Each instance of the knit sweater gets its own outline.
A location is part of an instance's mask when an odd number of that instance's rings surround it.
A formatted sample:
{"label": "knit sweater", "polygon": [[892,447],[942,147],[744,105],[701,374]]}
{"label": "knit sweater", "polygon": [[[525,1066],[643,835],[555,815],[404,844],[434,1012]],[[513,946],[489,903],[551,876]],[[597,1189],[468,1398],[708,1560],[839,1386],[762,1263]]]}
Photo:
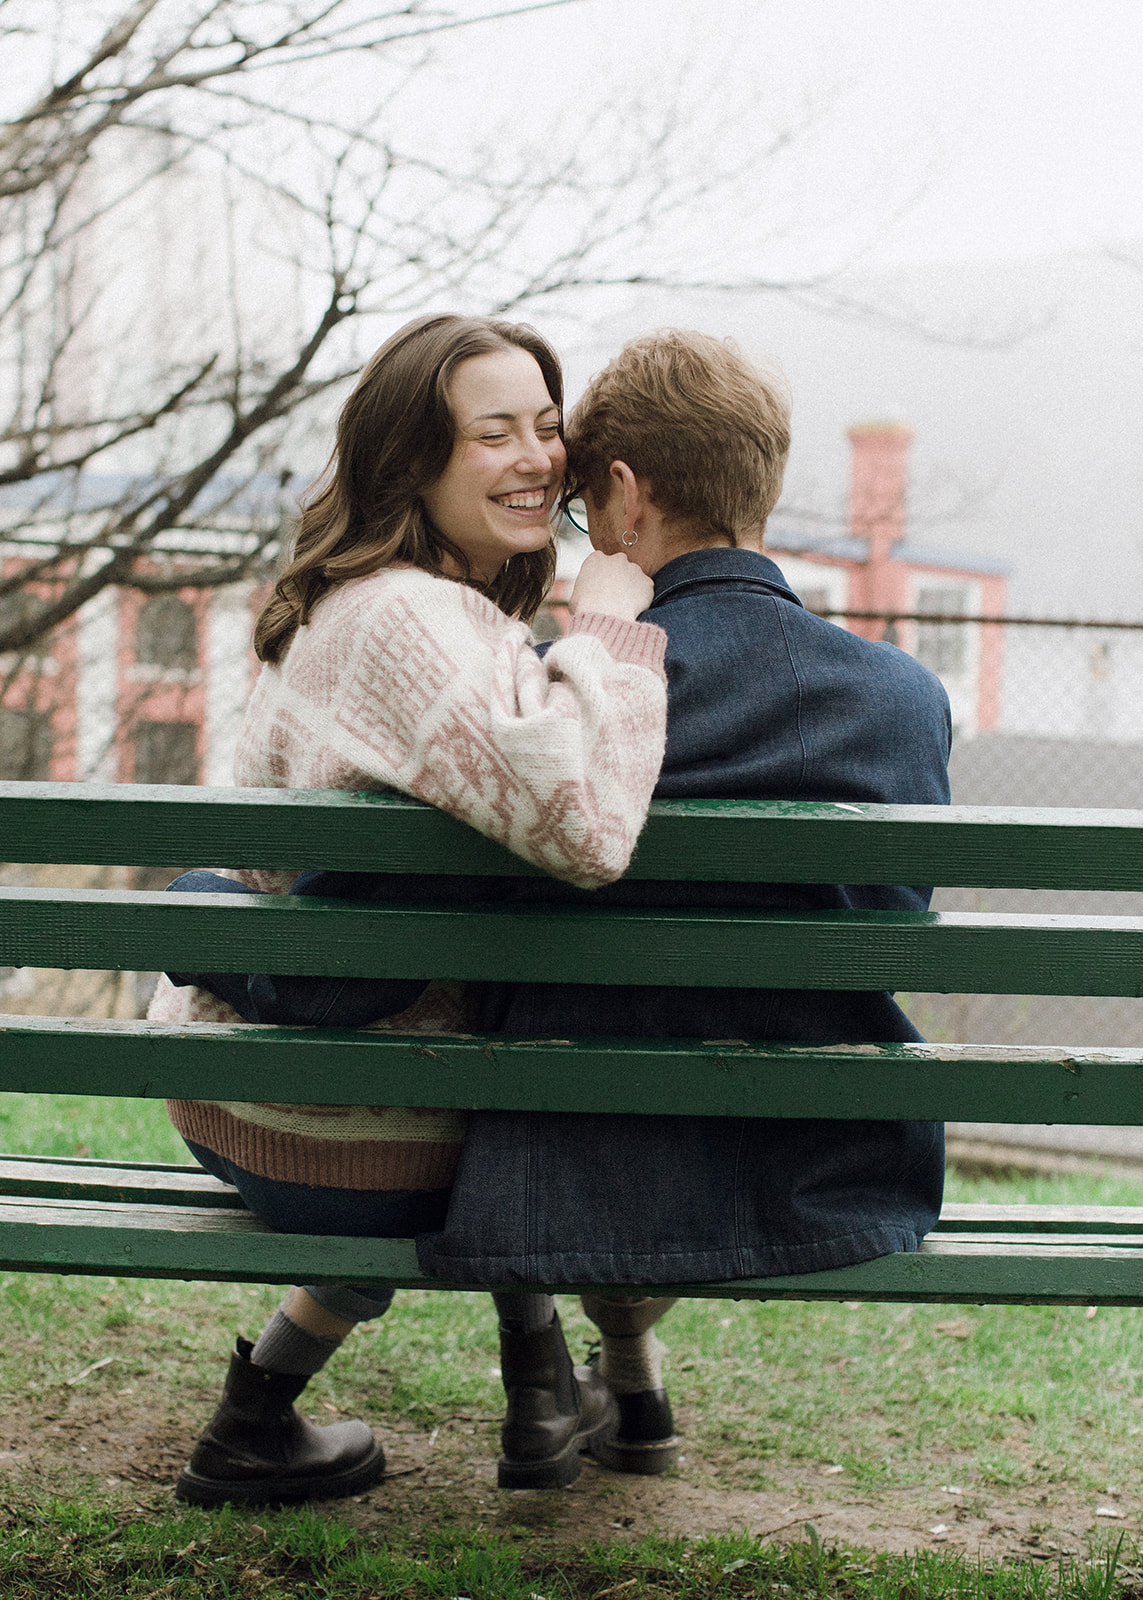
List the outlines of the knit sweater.
{"label": "knit sweater", "polygon": [[[590,889],[612,881],[625,871],[648,809],[665,745],[665,633],[654,625],[582,613],[541,660],[528,630],[471,588],[412,568],[389,569],[339,587],[324,597],[279,664],[264,665],[246,715],[235,763],[240,786],[397,790],[436,805],[558,878]],[[324,1187],[385,1191],[438,1190],[451,1184],[464,1131],[464,1114],[450,1110],[172,1100],[167,1111],[182,1136],[263,1177]],[[434,982],[408,1011],[373,1025],[383,1031],[435,1033],[464,1030],[463,986]],[[227,1004],[202,989],[174,986],[163,977],[148,1014],[153,1021],[243,1023]],[[230,874],[261,890],[282,893],[308,862],[288,871],[239,870]]]}

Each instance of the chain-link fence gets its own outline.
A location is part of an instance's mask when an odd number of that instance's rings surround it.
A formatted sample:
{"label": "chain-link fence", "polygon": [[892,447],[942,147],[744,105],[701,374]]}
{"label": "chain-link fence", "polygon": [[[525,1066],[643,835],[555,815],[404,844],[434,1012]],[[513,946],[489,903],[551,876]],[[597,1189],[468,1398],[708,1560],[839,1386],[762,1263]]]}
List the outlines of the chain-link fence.
{"label": "chain-link fence", "polygon": [[[957,804],[1143,808],[1143,623],[1100,623],[1034,618],[992,622],[935,612],[850,617],[848,624],[907,649],[944,679],[953,708],[955,733],[950,773],[953,802]],[[903,1000],[920,1029],[931,1039],[965,1043],[1143,1045],[1143,1000],[1029,996],[1005,997],[917,994]],[[938,889],[934,910],[1143,915],[1143,893]]]}

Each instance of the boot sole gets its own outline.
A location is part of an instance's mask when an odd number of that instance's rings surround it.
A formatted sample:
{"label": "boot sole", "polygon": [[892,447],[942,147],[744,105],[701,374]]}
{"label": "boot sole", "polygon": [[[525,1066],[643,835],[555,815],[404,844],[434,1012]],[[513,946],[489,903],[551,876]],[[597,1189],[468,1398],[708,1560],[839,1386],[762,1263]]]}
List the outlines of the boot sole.
{"label": "boot sole", "polygon": [[679,1441],[677,1436],[643,1442],[629,1441],[597,1435],[589,1448],[592,1457],[606,1467],[619,1472],[640,1475],[658,1475],[676,1464],[679,1454]]}
{"label": "boot sole", "polygon": [[502,1457],[498,1463],[498,1486],[503,1489],[545,1489],[562,1487],[575,1481],[583,1471],[583,1455],[593,1449],[595,1442],[615,1426],[615,1417],[610,1417],[589,1433],[576,1434],[558,1454],[535,1462],[518,1462]]}
{"label": "boot sole", "polygon": [[342,1498],[371,1487],[383,1477],[385,1466],[384,1452],[380,1445],[376,1445],[370,1455],[353,1467],[334,1474],[301,1476],[259,1480],[220,1480],[204,1478],[186,1468],[175,1485],[175,1499],[202,1506],[219,1506],[228,1502],[257,1505],[291,1504],[314,1500]]}

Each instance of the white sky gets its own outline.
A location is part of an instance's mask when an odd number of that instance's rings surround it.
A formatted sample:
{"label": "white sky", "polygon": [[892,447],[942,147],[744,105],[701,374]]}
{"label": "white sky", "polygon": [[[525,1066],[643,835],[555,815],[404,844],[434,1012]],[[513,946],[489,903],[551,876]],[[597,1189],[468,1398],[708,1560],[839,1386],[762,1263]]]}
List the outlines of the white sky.
{"label": "white sky", "polygon": [[[723,99],[737,111],[723,147],[729,151],[744,132],[742,110],[796,107],[805,95],[822,106],[799,174],[806,221],[843,207],[851,246],[880,235],[868,265],[1040,255],[1060,249],[1143,237],[1143,9],[1138,0],[766,0],[584,0],[581,4],[459,36],[442,52],[452,116],[485,133],[507,116],[515,129],[544,127],[556,106],[614,84],[613,94],[656,94],[681,66],[712,100]],[[923,185],[926,192],[885,234],[885,197]]]}
{"label": "white sky", "polygon": [[[857,293],[885,305],[899,295],[903,323],[816,314],[783,296],[626,293],[597,306],[579,328],[547,324],[554,306],[536,308],[567,357],[572,390],[632,332],[669,321],[735,335],[751,353],[781,362],[794,390],[794,442],[786,501],[843,521],[849,473],[848,423],[869,416],[900,416],[915,425],[911,501],[916,539],[1009,561],[1012,608],[1057,614],[1143,616],[1143,273],[1110,258],[1108,247],[1129,245],[1143,262],[1143,3],[1137,0],[727,0],[589,0],[471,36],[443,61],[454,128],[487,131],[511,104],[513,127],[543,129],[568,94],[666,97],[681,62],[699,93],[689,112],[698,122],[720,109],[727,124],[711,146],[713,164],[727,163],[809,103],[809,131],[783,161],[757,162],[754,195],[689,227],[691,248],[730,268],[810,272],[851,262]],[[1017,329],[1031,330],[1004,349],[955,338]],[[949,343],[929,342],[908,326],[910,310],[918,324],[952,331]]]}
{"label": "white sky", "polygon": [[[1132,246],[1143,262],[1143,0],[581,0],[554,10],[442,36],[425,71],[412,70],[385,114],[386,136],[480,172],[486,148],[491,169],[536,176],[572,156],[591,195],[625,118],[676,106],[674,175],[740,173],[735,183],[679,209],[642,260],[620,250],[617,264],[671,269],[681,277],[794,277],[847,269],[855,300],[901,306],[901,319],[830,316],[785,296],[592,291],[529,303],[524,314],[552,336],[566,359],[571,394],[634,331],[670,322],[736,335],[749,352],[781,363],[794,389],[794,448],[787,482],[790,504],[843,522],[849,466],[845,427],[861,417],[898,415],[914,424],[914,536],[1012,561],[1015,608],[1143,616],[1143,275],[1108,257],[1107,246]],[[422,48],[410,46],[366,67],[342,56],[309,70],[305,92],[345,113],[395,88]],[[514,260],[548,252],[571,222],[561,200],[503,252]],[[498,256],[462,308],[484,310],[497,292]],[[408,313],[395,307],[361,335],[377,341]],[[988,348],[982,334],[1029,327],[1009,348]],[[188,209],[200,234],[214,238],[210,209]],[[801,130],[778,156],[765,154],[777,131]],[[256,292],[267,269],[261,256],[243,269]],[[58,0],[65,37],[78,0]],[[311,440],[314,467],[324,458],[329,432]],[[496,0],[442,0],[470,13]],[[281,315],[277,298],[262,293],[266,317]]]}

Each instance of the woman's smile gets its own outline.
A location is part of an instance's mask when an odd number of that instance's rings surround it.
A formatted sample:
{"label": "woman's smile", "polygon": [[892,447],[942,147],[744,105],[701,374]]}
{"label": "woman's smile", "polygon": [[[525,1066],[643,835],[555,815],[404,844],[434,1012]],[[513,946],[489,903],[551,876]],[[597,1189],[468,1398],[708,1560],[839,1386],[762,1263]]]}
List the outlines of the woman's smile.
{"label": "woman's smile", "polygon": [[448,396],[455,421],[455,444],[444,472],[423,495],[424,509],[440,533],[465,555],[473,576],[491,583],[511,556],[538,550],[553,536],[549,519],[561,487],[566,462],[559,409],[549,393],[539,365],[529,352],[515,347],[469,358],[456,367]]}
{"label": "woman's smile", "polygon": [[525,513],[547,512],[547,494],[546,489],[514,491],[503,495],[492,497],[498,505],[514,512]]}

